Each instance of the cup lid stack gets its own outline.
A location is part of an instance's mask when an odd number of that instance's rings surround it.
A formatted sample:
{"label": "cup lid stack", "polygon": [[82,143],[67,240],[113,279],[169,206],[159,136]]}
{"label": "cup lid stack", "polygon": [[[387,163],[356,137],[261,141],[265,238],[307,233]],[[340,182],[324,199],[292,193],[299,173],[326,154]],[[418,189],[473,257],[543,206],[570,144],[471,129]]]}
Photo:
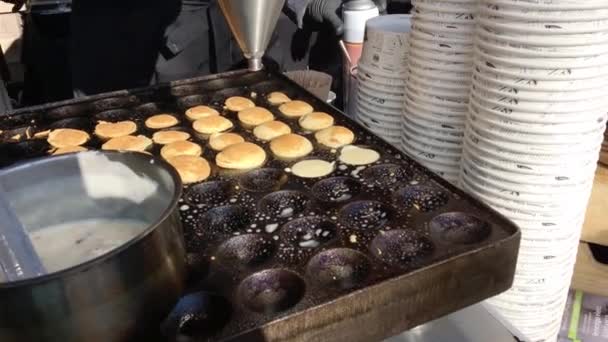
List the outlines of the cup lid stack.
{"label": "cup lid stack", "polygon": [[359,122],[390,143],[398,145],[400,136],[401,114],[404,98],[405,74],[407,64],[407,41],[410,28],[410,15],[385,15],[368,20],[366,26],[366,37],[363,47],[362,55],[358,65],[358,85],[356,103],[356,118]]}
{"label": "cup lid stack", "polygon": [[586,207],[593,183],[594,174],[606,127],[606,114],[608,107],[608,0],[481,0],[475,33],[474,68],[465,133],[460,181],[462,187],[480,198],[519,225],[522,230],[522,240],[513,289],[489,301],[507,319],[532,341],[556,341],[566,300]]}
{"label": "cup lid stack", "polygon": [[408,65],[402,119],[401,145],[404,151],[430,169],[452,182],[457,182],[459,171],[473,60],[473,34],[475,27],[476,0],[413,0],[414,12],[409,43]]}

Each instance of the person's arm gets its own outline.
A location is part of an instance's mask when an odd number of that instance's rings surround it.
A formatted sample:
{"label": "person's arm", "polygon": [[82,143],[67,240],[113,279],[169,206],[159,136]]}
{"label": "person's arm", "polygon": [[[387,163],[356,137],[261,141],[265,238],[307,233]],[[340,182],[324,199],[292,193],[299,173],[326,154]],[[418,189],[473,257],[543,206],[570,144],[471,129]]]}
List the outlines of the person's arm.
{"label": "person's arm", "polygon": [[[303,28],[306,16],[310,17],[315,23],[324,24],[330,24],[334,29],[337,35],[340,36],[343,31],[343,22],[340,16],[342,4],[346,1],[340,0],[287,0],[284,11],[298,26],[299,28]],[[381,14],[386,11],[387,4],[387,0],[374,0]]]}

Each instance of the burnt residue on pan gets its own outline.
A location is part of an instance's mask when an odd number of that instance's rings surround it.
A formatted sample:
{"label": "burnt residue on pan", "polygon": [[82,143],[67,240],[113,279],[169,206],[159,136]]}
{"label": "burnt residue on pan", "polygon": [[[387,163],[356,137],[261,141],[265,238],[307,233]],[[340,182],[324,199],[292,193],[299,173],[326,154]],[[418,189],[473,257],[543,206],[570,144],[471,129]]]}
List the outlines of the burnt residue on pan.
{"label": "burnt residue on pan", "polygon": [[[337,324],[332,318],[342,305],[349,305],[353,316],[370,314],[377,310],[402,330],[447,313],[438,302],[449,303],[452,309],[469,305],[509,287],[514,270],[518,232],[511,223],[439,178],[362,127],[284,77],[273,72],[251,73],[240,71],[125,92],[119,92],[20,110],[0,120],[0,164],[4,165],[48,155],[50,147],[43,137],[34,138],[33,134],[59,128],[82,129],[92,134],[97,121],[133,120],[139,127],[137,134],[151,135],[154,131],[145,127],[145,119],[156,114],[165,113],[175,115],[181,123],[168,129],[191,133],[191,140],[203,147],[203,157],[213,162],[217,153],[209,147],[208,138],[195,134],[184,113],[190,106],[205,105],[213,107],[235,124],[232,132],[262,147],[269,156],[264,166],[253,170],[228,171],[212,166],[212,176],[203,182],[185,186],[179,208],[188,252],[189,289],[159,330],[171,340],[194,341],[248,339],[292,340],[299,333],[293,320],[310,310],[318,320],[316,329]],[[335,170],[325,177],[308,179],[295,176],[289,169],[297,160],[274,159],[267,142],[261,141],[239,123],[237,114],[224,108],[224,100],[235,95],[246,97],[271,111],[276,118],[313,143],[314,151],[305,158],[335,161]],[[297,119],[289,119],[265,99],[272,91],[281,91],[291,98],[308,102],[317,111],[324,111],[333,116],[337,124],[351,129],[356,135],[355,144],[380,152],[381,158],[372,164],[361,166],[346,165],[337,159],[341,151],[318,145],[313,133],[300,128]],[[363,328],[356,326],[342,326],[325,339],[337,338],[336,331]],[[493,252],[491,259],[478,259],[475,255]],[[409,300],[417,291],[433,291]],[[100,144],[93,140],[87,147],[96,148]],[[156,145],[150,152],[158,154],[161,147]],[[378,331],[374,336],[380,337],[387,331]]]}

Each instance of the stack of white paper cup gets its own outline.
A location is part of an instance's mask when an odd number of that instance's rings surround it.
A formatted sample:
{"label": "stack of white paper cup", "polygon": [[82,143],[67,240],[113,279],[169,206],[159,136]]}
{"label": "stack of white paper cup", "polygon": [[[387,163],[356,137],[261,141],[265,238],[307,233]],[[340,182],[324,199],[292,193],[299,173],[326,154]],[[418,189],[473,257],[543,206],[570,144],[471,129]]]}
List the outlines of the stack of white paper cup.
{"label": "stack of white paper cup", "polygon": [[587,202],[592,188],[595,169],[604,136],[608,106],[608,0],[480,0],[475,37],[474,69],[466,124],[460,181],[462,187],[486,202],[518,224],[522,230],[522,241],[513,288],[506,293],[491,299],[490,303],[531,341],[556,341],[568,291]]}
{"label": "stack of white paper cup", "polygon": [[455,183],[458,179],[463,139],[473,61],[473,36],[475,25],[476,0],[413,0],[414,12],[409,42],[408,66],[402,116],[401,145],[404,151],[433,171]]}
{"label": "stack of white paper cup", "polygon": [[358,65],[358,84],[356,104],[356,117],[359,122],[389,142],[397,145],[401,134],[401,113],[403,105],[407,54],[407,41],[410,28],[410,15],[385,15],[368,20],[366,26],[366,37],[363,47],[362,55]]}

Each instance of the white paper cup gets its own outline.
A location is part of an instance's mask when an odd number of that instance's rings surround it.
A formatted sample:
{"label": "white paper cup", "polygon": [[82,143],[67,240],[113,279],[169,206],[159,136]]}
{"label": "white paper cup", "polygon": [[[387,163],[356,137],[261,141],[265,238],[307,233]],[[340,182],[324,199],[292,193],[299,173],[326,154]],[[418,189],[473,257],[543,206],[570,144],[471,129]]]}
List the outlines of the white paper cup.
{"label": "white paper cup", "polygon": [[410,79],[424,87],[436,88],[442,90],[442,91],[468,93],[468,87],[461,82],[449,81],[437,79],[430,77],[423,77],[418,74],[408,73],[407,78]]}
{"label": "white paper cup", "polygon": [[410,34],[408,42],[410,46],[409,49],[424,49],[429,51],[433,51],[445,53],[466,53],[471,54],[472,52],[473,44],[463,44],[455,42],[449,41],[436,41],[432,35],[425,34],[418,31],[414,31]]}
{"label": "white paper cup", "polygon": [[589,121],[595,121],[604,120],[605,115],[604,110],[605,106],[599,106],[596,108],[587,109],[582,111],[575,111],[567,113],[534,113],[508,108],[487,102],[472,92],[468,102],[474,104],[475,108],[482,112],[490,113],[496,116],[503,117],[512,120],[516,120],[520,122],[542,123],[551,122],[557,124],[576,123],[582,120]]}
{"label": "white paper cup", "polygon": [[564,58],[590,58],[605,54],[608,50],[608,43],[604,41],[596,43],[587,43],[591,45],[583,45],[579,40],[578,45],[564,46],[553,45],[547,46],[542,46],[538,43],[535,45],[531,39],[527,42],[522,39],[516,39],[509,36],[499,36],[486,31],[480,27],[476,33],[476,41],[477,46],[495,56],[512,56],[516,58],[528,58],[532,59],[547,58],[555,59]]}
{"label": "white paper cup", "polygon": [[437,139],[424,135],[418,134],[404,125],[402,128],[402,137],[409,142],[411,142],[413,147],[420,149],[427,148],[427,151],[432,152],[438,155],[446,157],[460,159],[462,152],[462,145],[457,143]]}
{"label": "white paper cup", "polygon": [[555,150],[560,149],[565,152],[571,149],[571,145],[579,145],[572,147],[576,151],[587,146],[589,150],[594,149],[600,144],[603,139],[603,122],[596,125],[593,131],[558,134],[558,133],[553,134],[549,131],[545,134],[540,134],[533,132],[524,132],[524,130],[506,129],[507,126],[491,123],[476,115],[473,111],[469,113],[467,122],[475,131],[479,137],[502,143],[505,148],[511,146],[515,148],[522,144],[534,144],[533,148],[536,148],[539,152],[544,150],[553,151],[556,144]]}
{"label": "white paper cup", "polygon": [[381,90],[375,89],[371,86],[364,82],[358,83],[358,89],[359,93],[369,101],[375,103],[377,103],[383,107],[386,102],[391,103],[399,103],[399,106],[386,106],[389,107],[394,107],[401,108],[404,97],[404,93],[397,94],[385,92]]}
{"label": "white paper cup", "polygon": [[408,84],[405,92],[406,96],[409,96],[412,101],[422,104],[425,103],[430,104],[435,106],[446,107],[456,111],[465,111],[468,106],[468,99],[454,100],[446,98],[442,98],[426,91],[424,89],[416,87],[415,85]]}
{"label": "white paper cup", "polygon": [[[558,168],[567,168],[563,171],[568,171],[576,162],[579,166],[596,163],[597,158],[597,154],[599,150],[597,147],[589,147],[589,151],[583,150],[579,152],[564,153],[560,154],[558,150],[553,154],[523,151],[525,148],[538,149],[538,146],[532,146],[508,144],[501,141],[497,141],[490,138],[485,138],[469,127],[466,128],[464,140],[471,149],[471,152],[485,159],[491,159],[511,164],[519,169],[540,172],[543,170],[551,174]],[[513,151],[518,149],[521,151]]]}
{"label": "white paper cup", "polygon": [[408,74],[414,74],[420,77],[425,77],[433,79],[449,81],[454,82],[469,82],[471,78],[471,70],[455,71],[452,69],[448,72],[436,69],[432,66],[419,64],[417,60],[409,58],[408,61]]}
{"label": "white paper cup", "polygon": [[418,46],[414,46],[412,42],[412,46],[409,52],[409,56],[414,56],[431,61],[437,61],[441,63],[456,63],[461,64],[472,65],[473,57],[472,48],[468,51],[464,52],[438,51],[427,49]]}
{"label": "white paper cup", "polygon": [[386,93],[391,97],[403,97],[404,89],[405,91],[405,86],[387,86],[373,81],[369,79],[362,76],[357,76],[357,88],[363,87],[367,89],[372,89],[378,92]]}
{"label": "white paper cup", "polygon": [[[594,116],[589,116],[587,120],[583,121],[563,124],[564,123],[551,124],[549,119],[542,123],[538,123],[522,122],[515,120],[508,116],[495,115],[476,106],[476,104],[471,102],[469,105],[470,111],[470,115],[485,125],[491,125],[497,129],[505,131],[512,131],[530,134],[558,136],[565,135],[587,133],[592,132],[594,133],[601,129],[606,123],[606,115]],[[567,141],[561,140],[565,143]]]}
{"label": "white paper cup", "polygon": [[462,126],[464,124],[467,112],[467,108],[460,108],[456,110],[418,101],[414,98],[410,97],[408,93],[406,93],[405,100],[405,104],[404,108],[416,112],[416,114],[433,122],[442,122],[446,124]]}
{"label": "white paper cup", "polygon": [[411,26],[411,16],[407,15],[388,15],[374,18],[367,21],[365,39],[361,60],[367,65],[389,73],[405,71],[407,63],[407,52],[408,44],[407,39]]}
{"label": "white paper cup", "polygon": [[[497,5],[514,7],[523,9],[546,10],[550,11],[561,10],[578,10],[601,9],[606,9],[608,6],[603,0],[587,0],[582,2],[579,0],[549,0],[551,1],[543,0],[491,0],[491,3]],[[482,4],[488,1],[484,0]]]}
{"label": "white paper cup", "polygon": [[602,33],[606,31],[606,20],[588,21],[555,22],[539,21],[517,21],[510,19],[502,19],[489,16],[483,9],[477,19],[480,25],[492,28],[497,31],[502,31],[515,33],[528,34],[539,36],[558,36],[570,34],[587,34]]}
{"label": "white paper cup", "polygon": [[388,136],[394,139],[398,139],[401,135],[401,131],[388,126],[372,123],[374,122],[369,121],[363,117],[357,117],[357,120],[365,127],[366,127],[381,137]]}
{"label": "white paper cup", "polygon": [[401,143],[404,148],[408,154],[418,160],[429,161],[434,163],[443,165],[449,167],[453,167],[456,171],[459,167],[460,161],[460,157],[454,157],[441,155],[436,152],[432,151],[429,146],[421,145],[411,141],[402,135],[401,139]]}
{"label": "white paper cup", "polygon": [[409,121],[419,126],[434,130],[443,135],[452,137],[452,139],[460,140],[463,138],[465,129],[464,118],[457,120],[450,121],[438,119],[424,112],[418,112],[414,107],[404,108],[403,117]]}
{"label": "white paper cup", "polygon": [[462,147],[462,140],[464,136],[464,132],[455,132],[452,130],[442,130],[436,129],[434,125],[427,124],[423,122],[419,121],[412,120],[411,115],[402,116],[403,123],[407,128],[414,132],[417,132],[430,138],[436,139],[458,145]]}
{"label": "white paper cup", "polygon": [[475,11],[476,7],[476,2],[471,0],[449,1],[440,1],[418,0],[413,0],[412,3],[416,8],[422,8],[430,11],[434,11],[446,13],[452,13],[457,14],[459,13]]}
{"label": "white paper cup", "polygon": [[566,82],[560,83],[561,88],[552,87],[552,89],[545,89],[538,85],[533,86],[525,81],[521,81],[521,84],[504,82],[488,76],[477,70],[473,72],[472,83],[484,91],[499,95],[515,96],[530,101],[538,98],[545,99],[556,99],[566,101],[573,101],[596,97],[602,91],[603,87],[608,87],[608,82],[601,84],[595,87],[584,89],[575,89],[572,82]]}
{"label": "white paper cup", "polygon": [[[542,71],[553,71],[546,76],[558,76],[561,74],[577,79],[574,77],[587,78],[591,78],[596,77],[600,74],[606,73],[608,56],[604,55],[600,55],[593,57],[565,58],[532,58],[508,56],[505,57],[502,52],[492,48],[487,48],[478,41],[474,49],[474,53],[477,59],[483,61],[487,64],[490,63],[496,66],[497,69],[502,69],[520,74],[526,74],[526,71],[530,69]],[[592,75],[589,77],[585,76]]]}
{"label": "white paper cup", "polygon": [[386,102],[382,105],[377,102],[372,102],[374,101],[361,92],[358,94],[357,101],[358,105],[361,105],[365,107],[365,109],[376,113],[382,114],[393,117],[398,117],[403,107],[403,103],[398,102],[394,101],[393,103],[394,107],[390,107],[386,106]]}
{"label": "white paper cup", "polygon": [[495,68],[491,68],[477,60],[474,65],[474,75],[480,79],[491,82],[505,88],[511,88],[519,90],[534,91],[563,91],[566,89],[574,91],[578,91],[592,89],[600,89],[608,85],[608,80],[602,77],[574,80],[538,80],[530,76],[521,75],[517,77],[509,76],[495,72]]}
{"label": "white paper cup", "polygon": [[451,50],[451,46],[439,46],[442,45],[448,45],[453,44],[457,47],[460,47],[467,50],[471,49],[473,45],[473,41],[472,37],[446,37],[439,34],[418,29],[413,29],[410,33],[410,46],[411,44],[411,39],[415,39],[419,42],[426,42],[429,44],[433,44],[434,48],[445,49]]}
{"label": "white paper cup", "polygon": [[419,89],[432,94],[436,96],[450,99],[459,100],[467,100],[469,93],[469,88],[465,86],[461,86],[460,89],[450,89],[442,88],[439,86],[434,86],[419,80],[418,76],[412,75],[408,75],[407,82],[408,86],[414,89]]}
{"label": "white paper cup", "polygon": [[552,10],[546,8],[530,8],[525,6],[517,6],[507,1],[502,1],[498,7],[496,2],[486,3],[482,3],[479,9],[480,12],[503,19],[508,19],[525,21],[527,20],[556,22],[589,21],[604,20],[608,18],[608,10],[605,6],[601,7],[589,8],[581,7],[574,9],[565,10],[557,7]]}
{"label": "white paper cup", "polygon": [[408,56],[408,60],[410,68],[412,67],[412,62],[414,66],[418,66],[429,69],[437,71],[449,72],[450,73],[456,73],[458,77],[458,73],[470,73],[472,70],[473,60],[469,61],[468,63],[452,62],[434,60],[430,60],[425,57],[420,57],[414,53],[410,53]]}
{"label": "white paper cup", "polygon": [[404,78],[406,73],[398,73],[390,74],[379,71],[370,67],[363,63],[360,63],[357,68],[358,73],[365,79],[369,79],[374,82],[379,83],[386,86],[404,86],[405,82]]}

